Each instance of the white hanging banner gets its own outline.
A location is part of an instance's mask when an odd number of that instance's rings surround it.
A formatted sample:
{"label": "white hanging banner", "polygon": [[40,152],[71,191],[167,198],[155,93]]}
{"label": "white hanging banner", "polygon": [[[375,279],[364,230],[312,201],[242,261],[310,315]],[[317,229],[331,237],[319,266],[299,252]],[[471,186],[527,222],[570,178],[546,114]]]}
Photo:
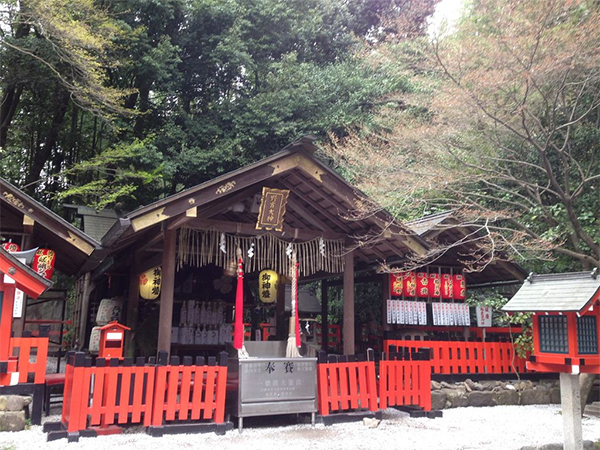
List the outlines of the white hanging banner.
{"label": "white hanging banner", "polygon": [[24,293],[19,289],[15,289],[13,308],[13,318],[21,318],[23,309]]}

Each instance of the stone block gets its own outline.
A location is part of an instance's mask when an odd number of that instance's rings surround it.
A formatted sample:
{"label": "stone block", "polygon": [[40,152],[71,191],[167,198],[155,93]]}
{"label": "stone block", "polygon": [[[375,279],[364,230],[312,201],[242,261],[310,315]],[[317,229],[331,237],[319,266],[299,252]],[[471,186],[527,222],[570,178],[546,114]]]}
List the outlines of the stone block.
{"label": "stone block", "polygon": [[437,410],[444,409],[446,404],[446,395],[443,391],[439,390],[435,390],[437,391],[432,391],[431,396],[431,401],[432,405],[431,406],[432,410]]}
{"label": "stone block", "polygon": [[519,404],[519,397],[518,393],[514,390],[502,390],[493,393],[495,400],[498,405],[515,405]]}
{"label": "stone block", "polygon": [[25,429],[26,424],[25,415],[24,411],[4,411],[0,413],[0,431],[21,431]]}
{"label": "stone block", "polygon": [[468,405],[475,407],[492,406],[496,406],[497,404],[494,393],[487,391],[474,391],[469,394],[468,399]]}
{"label": "stone block", "polygon": [[8,400],[7,396],[0,396],[0,411],[2,411],[6,410],[6,405]]}
{"label": "stone block", "polygon": [[465,389],[449,389],[445,388],[441,390],[446,396],[447,403],[446,406],[451,408],[460,407],[464,407],[468,406],[468,400]]}
{"label": "stone block", "polygon": [[526,405],[549,404],[550,402],[550,395],[548,390],[526,389],[521,392],[521,398],[520,405]]}
{"label": "stone block", "polygon": [[20,411],[24,409],[24,397],[17,395],[10,395],[12,396],[8,396],[8,399],[6,405],[6,411]]}

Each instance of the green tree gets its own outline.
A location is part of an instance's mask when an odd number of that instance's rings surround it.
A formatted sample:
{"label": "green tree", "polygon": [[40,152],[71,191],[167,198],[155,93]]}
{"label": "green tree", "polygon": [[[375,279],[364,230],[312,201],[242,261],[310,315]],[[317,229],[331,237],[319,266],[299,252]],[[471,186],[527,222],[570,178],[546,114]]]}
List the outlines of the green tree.
{"label": "green tree", "polygon": [[[572,2],[552,1],[509,1],[481,0],[473,3],[470,13],[459,25],[456,32],[433,42],[383,46],[381,52],[386,56],[399,52],[412,56],[398,67],[414,74],[412,92],[395,97],[396,101],[378,119],[379,127],[362,130],[332,148],[356,180],[384,205],[397,202],[403,211],[418,214],[453,208],[462,224],[480,227],[470,238],[474,250],[467,262],[475,271],[499,258],[513,257],[523,261],[535,259],[555,262],[545,264],[544,270],[586,269],[600,265],[598,210],[598,184],[600,177],[598,119],[600,115],[600,27],[600,11],[597,2],[581,0]],[[449,248],[443,246],[433,250],[430,259]]]}

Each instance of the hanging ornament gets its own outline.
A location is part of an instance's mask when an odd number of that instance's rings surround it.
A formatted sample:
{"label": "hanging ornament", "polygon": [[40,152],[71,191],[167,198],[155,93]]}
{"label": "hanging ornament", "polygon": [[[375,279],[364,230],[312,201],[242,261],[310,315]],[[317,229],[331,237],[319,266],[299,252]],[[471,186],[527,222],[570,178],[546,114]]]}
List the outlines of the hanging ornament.
{"label": "hanging ornament", "polygon": [[321,256],[325,257],[325,243],[322,237],[319,237],[319,251],[321,255]]}
{"label": "hanging ornament", "polygon": [[289,243],[286,249],[286,254],[288,258],[291,258],[292,256],[293,247],[291,243]]}
{"label": "hanging ornament", "polygon": [[248,258],[252,258],[254,256],[255,252],[254,248],[255,244],[253,243],[251,243],[251,245],[247,253],[248,257]]}
{"label": "hanging ornament", "polygon": [[226,253],[226,243],[225,234],[223,233],[221,233],[219,249],[222,251],[220,252]]}

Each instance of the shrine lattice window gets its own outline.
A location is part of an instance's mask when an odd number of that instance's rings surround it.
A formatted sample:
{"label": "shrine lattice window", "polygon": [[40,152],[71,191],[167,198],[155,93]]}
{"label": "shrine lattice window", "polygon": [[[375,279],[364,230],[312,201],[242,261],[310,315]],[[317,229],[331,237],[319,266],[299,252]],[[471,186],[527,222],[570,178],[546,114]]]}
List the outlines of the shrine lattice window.
{"label": "shrine lattice window", "polygon": [[540,351],[550,353],[569,353],[568,341],[567,318],[568,317],[560,315],[539,316],[539,329]]}
{"label": "shrine lattice window", "polygon": [[580,354],[598,354],[598,345],[597,324],[595,316],[583,316],[577,318],[577,326],[578,350]]}

